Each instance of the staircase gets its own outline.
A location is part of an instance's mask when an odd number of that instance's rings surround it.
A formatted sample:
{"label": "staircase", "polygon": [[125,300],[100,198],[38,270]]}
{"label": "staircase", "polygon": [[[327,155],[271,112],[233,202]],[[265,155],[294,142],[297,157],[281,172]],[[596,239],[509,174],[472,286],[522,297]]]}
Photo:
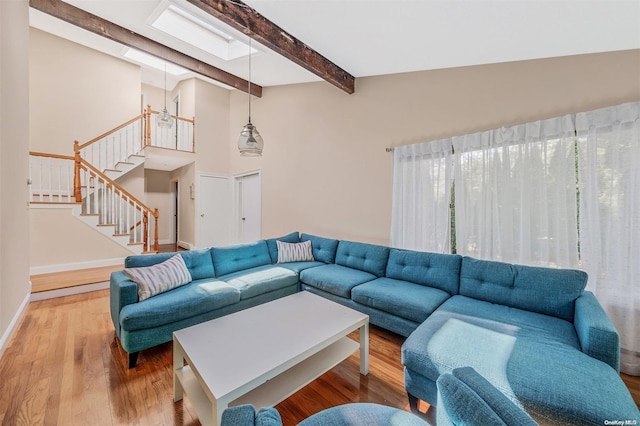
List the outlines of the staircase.
{"label": "staircase", "polygon": [[146,162],[150,150],[161,148],[163,155],[178,155],[177,150],[184,157],[185,153],[194,154],[194,120],[173,116],[175,126],[161,127],[157,125],[157,112],[148,107],[142,114],[82,145],[74,141],[74,156],[67,156],[36,152],[30,152],[30,204],[66,204],[71,206],[74,217],[136,254],[157,252],[159,212],[147,206],[116,182],[117,180]]}

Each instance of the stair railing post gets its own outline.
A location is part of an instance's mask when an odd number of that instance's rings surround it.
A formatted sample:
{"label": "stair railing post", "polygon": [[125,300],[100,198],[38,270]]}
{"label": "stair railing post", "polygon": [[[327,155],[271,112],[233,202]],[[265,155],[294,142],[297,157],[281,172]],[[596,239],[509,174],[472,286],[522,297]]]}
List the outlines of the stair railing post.
{"label": "stair railing post", "polygon": [[145,112],[145,128],[144,147],[151,145],[151,107],[149,104]]}
{"label": "stair railing post", "polygon": [[80,173],[81,167],[81,159],[79,145],[79,143],[76,139],[74,142],[74,193],[75,201],[79,203],[82,202],[81,177]]}
{"label": "stair railing post", "polygon": [[193,117],[192,130],[192,152],[195,153],[195,116]]}
{"label": "stair railing post", "polygon": [[159,212],[158,208],[155,208],[154,211],[155,222],[154,227],[154,251],[157,253],[159,250],[159,240],[158,236],[159,230],[159,223],[158,225],[159,217]]}
{"label": "stair railing post", "polygon": [[149,244],[148,233],[149,228],[148,223],[149,218],[148,217],[148,212],[145,208],[143,211],[143,243],[144,251],[148,251],[148,250],[150,246]]}

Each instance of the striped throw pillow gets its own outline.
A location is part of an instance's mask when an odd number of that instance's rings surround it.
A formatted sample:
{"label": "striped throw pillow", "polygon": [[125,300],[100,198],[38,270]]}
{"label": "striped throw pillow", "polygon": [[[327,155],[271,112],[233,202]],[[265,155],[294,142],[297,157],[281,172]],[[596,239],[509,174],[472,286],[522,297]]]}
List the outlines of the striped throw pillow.
{"label": "striped throw pillow", "polygon": [[130,278],[130,279],[138,284],[138,296],[140,301],[191,282],[192,278],[184,260],[181,255],[177,254],[161,263],[147,267],[129,268],[125,268],[124,271]]}
{"label": "striped throw pillow", "polygon": [[299,243],[288,243],[277,240],[278,258],[278,263],[280,263],[310,261],[314,261],[312,250],[311,241],[306,241]]}

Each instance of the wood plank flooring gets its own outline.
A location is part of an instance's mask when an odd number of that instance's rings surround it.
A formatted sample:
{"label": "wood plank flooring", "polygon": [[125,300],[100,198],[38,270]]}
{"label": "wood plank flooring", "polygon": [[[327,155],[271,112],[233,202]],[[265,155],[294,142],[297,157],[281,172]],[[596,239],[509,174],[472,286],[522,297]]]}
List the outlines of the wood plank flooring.
{"label": "wood plank flooring", "polygon": [[[111,272],[123,269],[121,264],[116,265],[67,271],[31,275],[30,278],[32,285],[32,293],[63,289],[72,287],[109,281]],[[181,250],[176,244],[164,244],[159,246],[159,252],[171,252]]]}
{"label": "wood plank flooring", "polygon": [[[172,347],[169,343],[141,352],[138,364],[134,369],[127,369],[125,354],[117,341],[110,316],[108,289],[30,303],[12,340],[0,361],[0,424],[9,425],[200,425],[197,416],[187,397],[179,403],[172,402]],[[292,425],[325,408],[349,402],[375,402],[408,410],[400,358],[400,347],[405,338],[372,326],[370,336],[370,372],[368,376],[360,376],[358,354],[354,355],[277,406],[285,425]],[[640,378],[623,376],[637,403],[640,399]],[[350,336],[357,340],[357,332]]]}

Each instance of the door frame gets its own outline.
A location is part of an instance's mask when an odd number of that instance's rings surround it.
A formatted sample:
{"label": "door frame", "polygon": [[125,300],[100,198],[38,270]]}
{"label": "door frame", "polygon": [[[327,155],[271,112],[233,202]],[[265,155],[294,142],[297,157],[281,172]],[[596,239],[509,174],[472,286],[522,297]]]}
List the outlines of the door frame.
{"label": "door frame", "polygon": [[171,243],[174,243],[176,246],[176,250],[179,246],[180,242],[179,236],[180,236],[179,222],[180,200],[180,179],[177,177],[170,179],[171,196],[172,198],[171,203],[172,207],[171,234]]}
{"label": "door frame", "polygon": [[241,179],[248,176],[257,175],[259,179],[260,189],[259,193],[260,199],[259,198],[260,212],[260,233],[262,233],[263,224],[262,221],[263,216],[262,213],[262,178],[260,169],[249,171],[232,175],[233,181],[233,205],[234,229],[235,241],[240,242],[242,237],[241,232],[241,224],[242,226],[241,217]]}

